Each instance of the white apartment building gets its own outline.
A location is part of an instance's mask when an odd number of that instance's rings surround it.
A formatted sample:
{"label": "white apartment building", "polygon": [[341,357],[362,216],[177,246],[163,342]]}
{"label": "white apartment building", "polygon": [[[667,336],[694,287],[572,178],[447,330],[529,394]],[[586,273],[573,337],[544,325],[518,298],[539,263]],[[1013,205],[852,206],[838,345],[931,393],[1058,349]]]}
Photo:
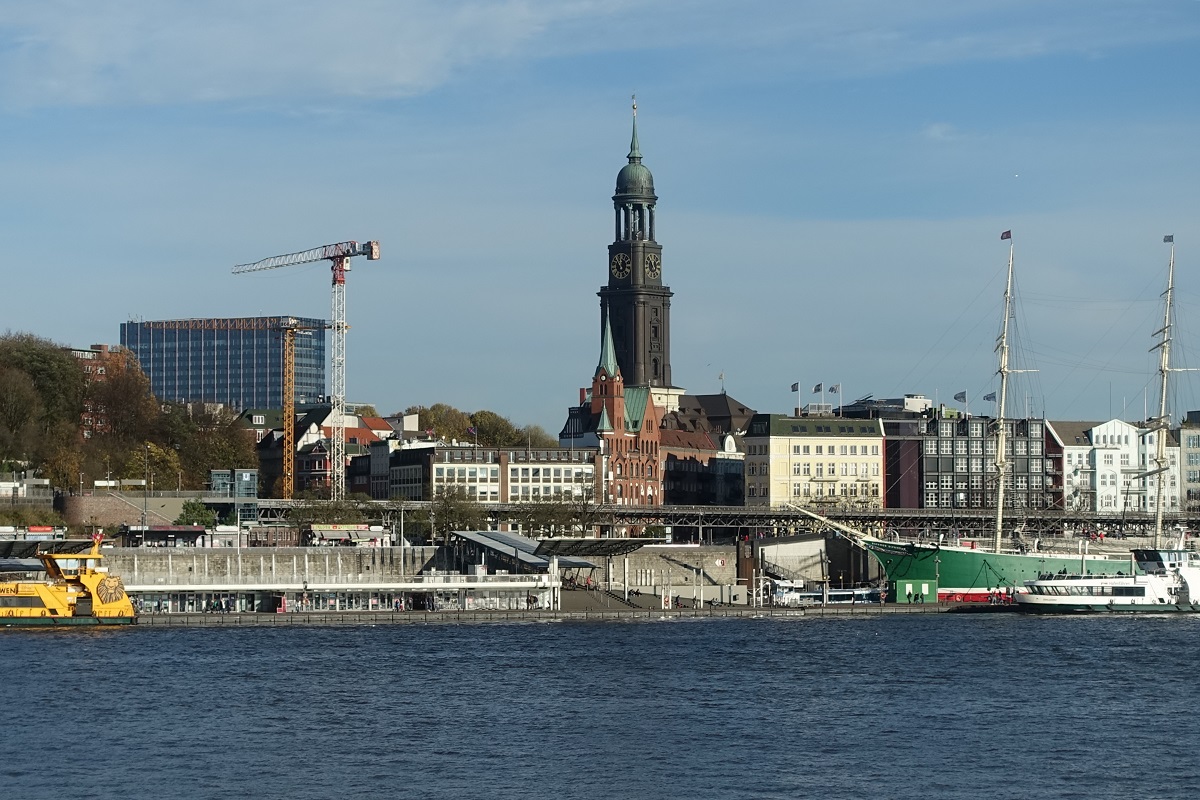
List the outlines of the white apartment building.
{"label": "white apartment building", "polygon": [[1182,508],[1179,444],[1170,433],[1113,419],[1106,422],[1051,422],[1052,433],[1061,441],[1063,452],[1064,506],[1067,511],[1094,511],[1098,513],[1118,515],[1125,511],[1152,512],[1157,510],[1158,476],[1146,474],[1154,470],[1159,435],[1168,436],[1166,447],[1168,469],[1163,475],[1163,512],[1178,512]]}
{"label": "white apartment building", "polygon": [[746,450],[745,467],[746,505],[755,506],[792,504],[804,506],[882,508],[884,491],[883,423],[876,419],[850,419],[828,416],[792,417],[775,414],[757,414],[751,419],[744,440]]}

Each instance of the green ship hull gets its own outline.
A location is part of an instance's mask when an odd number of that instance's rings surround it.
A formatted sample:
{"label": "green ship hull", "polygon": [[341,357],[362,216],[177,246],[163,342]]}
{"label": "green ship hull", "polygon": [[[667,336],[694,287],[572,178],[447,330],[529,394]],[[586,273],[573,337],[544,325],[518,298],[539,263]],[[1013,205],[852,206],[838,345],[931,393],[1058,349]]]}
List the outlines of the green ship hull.
{"label": "green ship hull", "polygon": [[889,599],[895,602],[908,602],[910,592],[932,601],[934,591],[937,599],[960,602],[987,602],[994,599],[997,593],[1009,594],[1024,591],[1025,582],[1049,573],[1078,573],[1086,559],[1086,572],[1097,574],[1128,574],[1131,569],[1130,560],[1092,556],[1051,555],[1044,553],[995,553],[975,548],[886,541],[866,537],[858,542],[875,557],[886,574],[889,587]]}

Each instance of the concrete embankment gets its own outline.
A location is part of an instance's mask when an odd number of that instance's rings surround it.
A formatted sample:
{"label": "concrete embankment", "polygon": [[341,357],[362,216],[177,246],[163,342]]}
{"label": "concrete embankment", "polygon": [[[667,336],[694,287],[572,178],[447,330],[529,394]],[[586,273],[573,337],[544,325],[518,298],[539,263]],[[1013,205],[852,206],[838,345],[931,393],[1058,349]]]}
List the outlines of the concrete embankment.
{"label": "concrete embankment", "polygon": [[179,627],[252,627],[464,624],[489,623],[618,621],[622,622],[724,618],[769,619],[844,617],[872,617],[1000,609],[960,604],[929,604],[925,605],[845,605],[803,608],[759,608],[721,607],[698,609],[649,610],[639,609],[573,611],[530,610],[526,611],[358,612],[228,613],[169,613],[140,615],[136,621],[138,626]]}

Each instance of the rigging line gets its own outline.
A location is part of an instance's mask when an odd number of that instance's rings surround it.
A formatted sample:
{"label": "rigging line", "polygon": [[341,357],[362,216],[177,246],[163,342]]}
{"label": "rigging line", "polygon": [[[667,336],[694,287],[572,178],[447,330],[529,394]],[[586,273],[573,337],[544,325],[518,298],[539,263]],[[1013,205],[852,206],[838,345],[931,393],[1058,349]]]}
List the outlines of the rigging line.
{"label": "rigging line", "polygon": [[976,296],[967,304],[963,308],[959,315],[949,327],[945,329],[942,333],[921,358],[917,360],[901,378],[899,385],[903,387],[929,354],[935,350],[950,333],[954,327],[975,305],[986,292],[990,291],[998,273],[994,273],[989,281],[984,282]]}
{"label": "rigging line", "polygon": [[[1120,314],[1112,315],[1108,326],[1102,335],[1096,339],[1083,357],[1084,361],[1089,359],[1094,351],[1098,348],[1113,331],[1119,321],[1136,305],[1147,300],[1144,296],[1152,284],[1148,278],[1139,293],[1125,305],[1125,310]],[[1072,407],[1085,392],[1089,390],[1096,379],[1097,375],[1093,374],[1092,378],[1087,381],[1077,392],[1067,405]],[[1051,395],[1056,395],[1077,370],[1073,367],[1063,375],[1051,391]],[[1126,347],[1133,336],[1131,331],[1119,349]],[[1115,355],[1107,360],[1108,365],[1113,362]],[[1109,348],[1109,352],[1114,354],[1118,350]]]}
{"label": "rigging line", "polygon": [[1077,359],[1073,359],[1068,355],[1062,358],[1044,353],[1039,353],[1038,363],[1047,365],[1069,367],[1074,367],[1091,372],[1097,372],[1140,376],[1144,375],[1145,369],[1124,368],[1097,363],[1089,363]]}

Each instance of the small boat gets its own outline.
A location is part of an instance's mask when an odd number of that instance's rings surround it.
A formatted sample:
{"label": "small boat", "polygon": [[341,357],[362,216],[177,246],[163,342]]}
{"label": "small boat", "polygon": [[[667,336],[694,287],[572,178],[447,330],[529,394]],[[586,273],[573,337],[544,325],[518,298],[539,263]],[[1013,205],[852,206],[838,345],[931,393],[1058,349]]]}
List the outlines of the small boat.
{"label": "small boat", "polygon": [[100,553],[102,537],[96,535],[91,542],[84,540],[30,541],[10,540],[0,541],[0,559],[36,559],[45,575],[42,579],[26,578],[0,581],[0,627],[130,624],[134,619],[134,609],[120,577],[111,574],[101,563],[104,556]]}

